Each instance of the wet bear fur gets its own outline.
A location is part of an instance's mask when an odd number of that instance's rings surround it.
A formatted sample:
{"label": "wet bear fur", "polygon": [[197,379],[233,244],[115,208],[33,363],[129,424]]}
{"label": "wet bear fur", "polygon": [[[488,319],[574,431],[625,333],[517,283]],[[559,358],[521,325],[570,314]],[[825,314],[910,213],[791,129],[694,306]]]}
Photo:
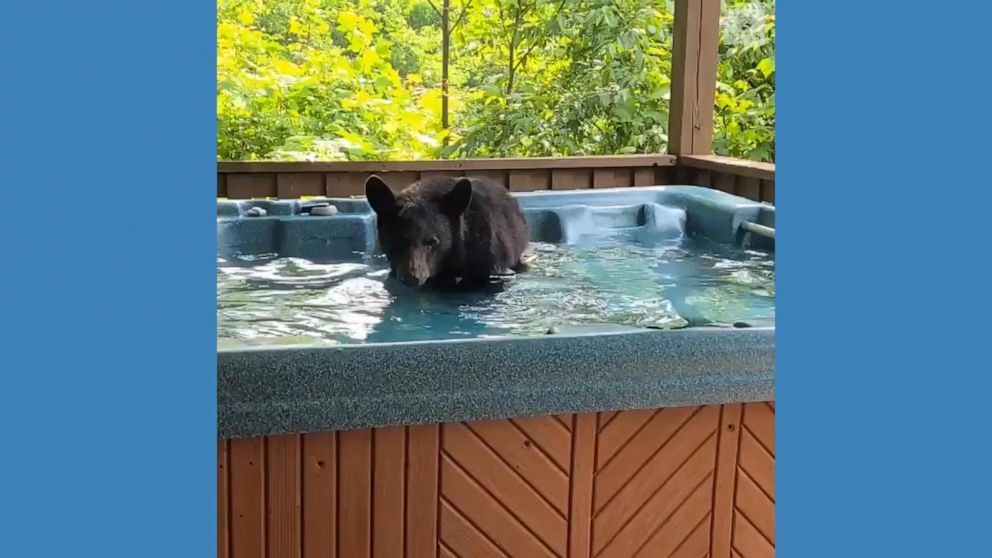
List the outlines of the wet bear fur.
{"label": "wet bear fur", "polygon": [[495,276],[504,276],[524,269],[521,258],[530,237],[521,207],[502,185],[491,180],[479,178],[436,177],[417,181],[396,194],[376,175],[366,181],[366,198],[376,214],[379,243],[390,264],[391,274],[408,286],[451,285],[469,286],[487,283]]}

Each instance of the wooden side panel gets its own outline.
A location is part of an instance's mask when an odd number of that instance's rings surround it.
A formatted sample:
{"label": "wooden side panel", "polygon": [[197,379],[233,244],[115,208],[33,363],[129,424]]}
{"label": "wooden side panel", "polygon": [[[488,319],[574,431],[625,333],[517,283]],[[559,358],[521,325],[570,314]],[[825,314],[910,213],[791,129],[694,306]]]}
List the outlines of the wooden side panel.
{"label": "wooden side panel", "polygon": [[774,180],[775,164],[710,154],[682,155],[679,159],[680,166],[708,170],[715,173],[726,173],[742,177],[749,177],[761,180]]}
{"label": "wooden side panel", "polygon": [[[568,470],[570,466],[571,434],[552,417],[443,425],[442,447],[441,502],[451,510],[451,521],[457,520],[457,531],[466,532],[473,526],[480,536],[480,544],[487,543],[512,556],[566,556],[568,536]],[[457,542],[445,539],[456,528],[445,524],[446,515],[441,516],[441,541],[453,549]]]}
{"label": "wooden side panel", "polygon": [[337,554],[337,445],[338,432],[303,434],[303,550],[304,557],[336,558]]}
{"label": "wooden side panel", "polygon": [[367,558],[371,556],[372,486],[372,430],[367,430],[339,432],[338,491],[338,552],[341,557]]}
{"label": "wooden side panel", "polygon": [[593,173],[592,169],[553,169],[551,176],[551,189],[556,190],[564,190],[587,189],[593,187]]}
{"label": "wooden side panel", "polygon": [[217,462],[218,470],[217,478],[218,484],[218,503],[217,507],[218,515],[217,537],[218,537],[218,558],[228,558],[230,554],[229,544],[230,540],[229,528],[230,524],[230,509],[229,505],[230,489],[229,462],[229,442],[225,440],[218,440]]}
{"label": "wooden side panel", "polygon": [[637,168],[633,169],[633,186],[647,186],[658,185],[655,168],[651,167],[645,167],[641,168]]}
{"label": "wooden side panel", "polygon": [[429,171],[423,171],[419,172],[421,180],[422,179],[441,177],[459,177],[464,176],[464,172],[460,170],[433,170]]}
{"label": "wooden side panel", "polygon": [[[596,463],[597,470],[602,469],[617,453],[626,444],[630,441],[632,437],[639,433],[659,411],[654,408],[616,413],[602,413],[601,418],[601,427],[598,440]],[[676,413],[684,413],[684,411],[675,410]]]}
{"label": "wooden side panel", "polygon": [[713,180],[711,171],[705,170],[697,170],[693,179],[693,183],[700,186],[704,186],[711,187],[713,184]]}
{"label": "wooden side panel", "polygon": [[217,169],[220,173],[298,172],[377,172],[470,171],[570,168],[669,166],[675,163],[676,157],[668,154],[654,153],[655,154],[595,156],[460,159],[401,161],[330,161],[316,162],[238,161],[218,162]]}
{"label": "wooden side panel", "polygon": [[594,170],[593,175],[593,188],[600,188],[627,187],[634,185],[634,174],[633,169],[627,168],[599,168]]}
{"label": "wooden side panel", "polygon": [[502,170],[470,170],[465,172],[465,176],[470,177],[488,178],[502,185],[507,188],[509,188],[509,172]]}
{"label": "wooden side panel", "polygon": [[670,171],[675,183],[695,185],[713,188],[753,200],[774,204],[774,165],[715,156],[687,156],[680,159],[680,164]]}
{"label": "wooden side panel", "polygon": [[710,531],[710,524],[720,406],[709,406],[683,409],[666,409],[654,413],[644,426],[618,449],[613,458],[596,470],[594,486],[594,514],[592,524],[592,549],[595,556],[611,557],[677,555],[684,543],[698,544],[698,530]]}
{"label": "wooden side panel", "polygon": [[218,557],[327,558],[373,557],[420,558],[481,556],[584,558],[619,556],[744,558],[774,556],[774,404],[760,403],[595,413],[295,435],[224,441],[218,443]]}
{"label": "wooden side panel", "polygon": [[667,185],[684,183],[685,181],[680,180],[678,176],[678,167],[668,166],[659,166],[654,168],[654,185]]}
{"label": "wooden side panel", "polygon": [[559,420],[553,417],[525,417],[508,420],[511,424],[517,427],[540,451],[554,462],[560,470],[567,472],[569,468],[571,453],[571,442],[570,429],[566,428]]}
{"label": "wooden side panel", "polygon": [[513,191],[564,190],[679,184],[692,184],[716,188],[752,199],[774,203],[774,165],[711,155],[687,155],[680,158],[678,165],[667,155],[654,157],[612,157],[527,160],[448,161],[387,162],[353,164],[353,162],[293,164],[281,163],[224,163],[219,167],[245,169],[218,172],[217,196],[235,199],[258,197],[277,197],[286,199],[315,195],[343,197],[364,195],[364,181],[373,173],[379,175],[393,188],[398,190],[421,178],[436,176],[488,177]]}
{"label": "wooden side panel", "polygon": [[775,180],[762,180],[761,185],[761,197],[760,201],[767,202],[773,204],[775,203]]}
{"label": "wooden side panel", "polygon": [[714,181],[714,185],[715,189],[732,194],[735,193],[735,176],[729,173],[719,172],[715,174]]}
{"label": "wooden side panel", "polygon": [[354,195],[364,195],[364,185],[366,180],[373,173],[365,172],[358,172],[354,173],[344,172],[330,172],[325,174],[325,195],[329,197],[346,197]]}
{"label": "wooden side panel", "polygon": [[301,491],[300,436],[295,434],[268,437],[266,445],[267,513],[267,556],[277,556],[291,558],[299,558],[301,554]]}
{"label": "wooden side panel", "polygon": [[440,438],[440,426],[434,425],[408,426],[407,467],[406,536],[406,557],[417,558],[434,556],[438,545],[438,505]]}
{"label": "wooden side panel", "polygon": [[392,189],[397,192],[401,190],[420,179],[420,172],[360,172],[356,173],[327,173],[321,175],[323,183],[321,194],[332,197],[364,196],[365,184],[368,178],[374,174],[379,177]]}
{"label": "wooden side panel", "polygon": [[509,557],[506,553],[492,542],[479,528],[447,502],[442,500],[440,506],[441,541],[439,545],[439,556],[472,557]]}
{"label": "wooden side panel", "polygon": [[231,516],[230,534],[231,538],[230,553],[233,558],[264,558],[266,549],[265,476],[265,438],[230,440],[230,488]]}
{"label": "wooden side panel", "polygon": [[725,405],[721,411],[721,421],[718,436],[718,449],[714,495],[713,524],[710,543],[713,557],[729,558],[731,554],[732,527],[734,510],[737,456],[741,426],[742,404]]}
{"label": "wooden side panel", "polygon": [[551,171],[546,169],[536,169],[534,170],[515,170],[509,171],[508,182],[510,191],[525,191],[546,190],[551,188]]}
{"label": "wooden side panel", "polygon": [[325,193],[325,181],[323,173],[279,173],[277,176],[277,196],[282,199],[297,198],[304,196],[323,196]]}
{"label": "wooden side panel", "polygon": [[760,180],[752,177],[739,176],[737,180],[735,193],[740,196],[755,201],[761,201],[761,187]]}
{"label": "wooden side panel", "polygon": [[597,423],[602,417],[595,414],[579,414],[574,417],[573,429],[572,460],[571,479],[568,554],[569,558],[589,558],[591,554],[591,544],[592,510],[594,483],[596,442],[598,427]]}
{"label": "wooden side panel", "polygon": [[742,558],[774,557],[774,501],[774,464],[775,460],[774,427],[774,407],[767,403],[749,403],[744,405],[738,452],[733,520],[732,546],[735,553]]}
{"label": "wooden side panel", "polygon": [[378,558],[402,558],[404,554],[405,522],[405,509],[406,433],[404,427],[395,427],[374,430],[373,499],[373,515],[372,522],[373,542],[372,547],[374,556]]}
{"label": "wooden side panel", "polygon": [[226,179],[227,185],[227,197],[231,199],[244,199],[262,197],[273,197],[277,196],[276,177],[274,173],[262,173],[244,174],[238,173],[228,175]]}
{"label": "wooden side panel", "polygon": [[619,411],[608,411],[604,412],[598,413],[598,417],[597,432],[601,432],[613,419],[617,417],[620,413]]}
{"label": "wooden side panel", "polygon": [[676,182],[679,184],[693,185],[698,184],[697,179],[697,169],[696,168],[683,165],[675,166],[675,172]]}
{"label": "wooden side panel", "polygon": [[[381,178],[389,187],[395,191],[399,191],[403,189],[421,178],[421,173],[415,172],[380,172],[375,174]],[[364,192],[364,181],[363,183],[363,194]]]}

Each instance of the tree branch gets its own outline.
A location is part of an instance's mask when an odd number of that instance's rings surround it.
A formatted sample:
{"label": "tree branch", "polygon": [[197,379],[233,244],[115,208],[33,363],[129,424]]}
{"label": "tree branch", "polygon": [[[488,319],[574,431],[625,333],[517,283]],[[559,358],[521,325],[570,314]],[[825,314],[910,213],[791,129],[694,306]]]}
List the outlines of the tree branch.
{"label": "tree branch", "polygon": [[462,10],[455,22],[450,29],[450,32],[453,32],[459,25],[459,24],[463,22],[466,15],[471,5],[472,0],[468,0],[464,5]]}
{"label": "tree branch", "polygon": [[432,7],[439,17],[442,15],[441,10],[436,6],[432,0],[426,0],[428,4]]}
{"label": "tree branch", "polygon": [[[516,70],[520,65],[524,63],[530,53],[538,46],[539,42],[534,42],[523,54],[519,59],[513,69]],[[567,0],[562,0],[558,5],[556,11],[548,21],[548,25],[559,15],[565,4]]]}

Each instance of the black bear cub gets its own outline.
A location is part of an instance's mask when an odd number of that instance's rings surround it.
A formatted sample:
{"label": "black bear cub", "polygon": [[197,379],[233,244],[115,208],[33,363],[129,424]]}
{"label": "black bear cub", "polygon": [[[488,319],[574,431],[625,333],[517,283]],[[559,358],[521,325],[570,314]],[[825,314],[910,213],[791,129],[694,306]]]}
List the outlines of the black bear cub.
{"label": "black bear cub", "polygon": [[488,179],[441,177],[417,181],[395,195],[378,176],[371,176],[365,183],[366,197],[377,216],[377,226],[380,245],[390,264],[391,273],[408,286],[422,286],[428,283],[467,286],[489,282],[491,277],[523,270],[521,258],[530,237],[521,207],[502,185]]}

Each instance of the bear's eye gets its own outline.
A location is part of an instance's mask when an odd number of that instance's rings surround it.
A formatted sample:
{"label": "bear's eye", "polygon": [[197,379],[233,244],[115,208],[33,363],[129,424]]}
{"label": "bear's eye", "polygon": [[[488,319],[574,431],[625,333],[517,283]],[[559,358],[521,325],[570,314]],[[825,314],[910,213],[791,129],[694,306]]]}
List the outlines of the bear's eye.
{"label": "bear's eye", "polygon": [[439,243],[439,239],[435,236],[434,236],[426,238],[423,242],[423,244],[428,247],[436,247]]}

